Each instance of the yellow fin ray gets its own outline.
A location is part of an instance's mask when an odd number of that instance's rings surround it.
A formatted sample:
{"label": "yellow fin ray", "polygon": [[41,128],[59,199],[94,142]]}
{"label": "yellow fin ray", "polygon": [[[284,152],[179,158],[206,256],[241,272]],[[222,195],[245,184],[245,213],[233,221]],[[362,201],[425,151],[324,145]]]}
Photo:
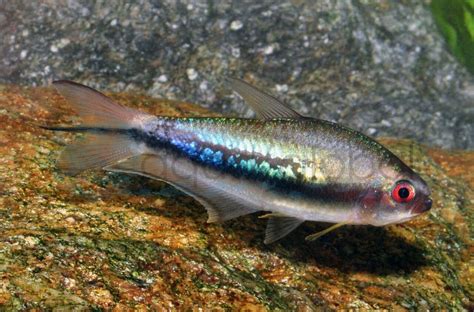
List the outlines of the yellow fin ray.
{"label": "yellow fin ray", "polygon": [[316,233],[309,235],[304,239],[307,241],[313,241],[334,230],[342,226],[348,224],[346,223],[339,223],[335,224],[326,229]]}
{"label": "yellow fin ray", "polygon": [[280,213],[274,212],[270,213],[268,213],[260,216],[257,218],[262,219],[267,219],[275,217],[287,217],[289,216]]}

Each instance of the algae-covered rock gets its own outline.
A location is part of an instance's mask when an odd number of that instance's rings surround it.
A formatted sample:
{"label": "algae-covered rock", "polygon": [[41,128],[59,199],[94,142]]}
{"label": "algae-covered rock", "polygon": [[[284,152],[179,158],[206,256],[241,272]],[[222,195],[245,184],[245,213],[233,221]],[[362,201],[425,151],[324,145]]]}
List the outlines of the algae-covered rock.
{"label": "algae-covered rock", "polygon": [[[410,141],[387,139],[383,142],[425,178],[432,188],[434,204],[429,214],[404,224],[380,228],[365,226],[346,226],[311,243],[305,242],[304,237],[327,225],[308,222],[280,242],[267,246],[263,244],[265,222],[254,214],[221,224],[207,224],[205,209],[194,200],[163,183],[135,176],[97,171],[74,177],[65,176],[55,168],[55,160],[63,147],[74,135],[43,130],[36,125],[48,122],[76,122],[63,99],[52,90],[3,86],[0,91],[0,307],[5,310],[50,309],[58,307],[82,309],[110,309],[145,308],[178,310],[196,308],[226,310],[304,310],[361,308],[366,309],[472,309],[473,290],[473,224],[474,152],[455,152],[429,148]],[[211,115],[203,109],[193,105],[124,94],[112,94],[118,102],[156,114],[171,115]]]}

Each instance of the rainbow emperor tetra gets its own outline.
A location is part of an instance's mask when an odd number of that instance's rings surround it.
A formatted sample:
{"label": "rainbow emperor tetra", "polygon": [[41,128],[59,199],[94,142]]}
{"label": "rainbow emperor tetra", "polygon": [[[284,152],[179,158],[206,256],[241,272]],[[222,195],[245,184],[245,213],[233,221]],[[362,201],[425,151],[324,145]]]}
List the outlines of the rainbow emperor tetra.
{"label": "rainbow emperor tetra", "polygon": [[67,147],[58,161],[59,167],[69,174],[76,174],[86,169],[101,168],[112,171],[137,174],[165,181],[196,198],[208,210],[209,222],[224,221],[258,211],[269,211],[264,217],[269,219],[264,243],[271,243],[285,236],[306,220],[336,223],[327,230],[307,237],[309,241],[343,224],[368,224],[378,226],[405,221],[430,209],[432,203],[428,186],[419,176],[386,148],[359,132],[328,121],[304,117],[274,98],[239,80],[229,78],[229,84],[257,113],[258,119],[224,118],[192,118],[153,116],[118,104],[95,90],[70,81],[58,81],[53,84],[83,119],[83,123],[76,127],[49,126],[44,128],[53,130],[87,132],[85,139]]}

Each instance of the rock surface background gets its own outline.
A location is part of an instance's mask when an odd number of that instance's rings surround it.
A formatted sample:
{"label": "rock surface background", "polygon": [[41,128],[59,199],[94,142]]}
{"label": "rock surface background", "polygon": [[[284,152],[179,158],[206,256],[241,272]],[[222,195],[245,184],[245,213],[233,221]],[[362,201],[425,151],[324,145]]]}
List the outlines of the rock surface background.
{"label": "rock surface background", "polygon": [[[55,169],[55,160],[63,146],[73,139],[73,135],[42,130],[36,125],[51,122],[67,123],[75,120],[63,99],[53,89],[0,86],[0,237],[0,310],[51,310],[55,308],[84,310],[141,308],[189,310],[197,306],[205,309],[273,311],[345,309],[434,310],[472,310],[474,291],[473,260],[474,152],[451,152],[426,147],[407,140],[383,139],[386,145],[423,176],[432,189],[434,204],[429,214],[404,224],[380,228],[360,226],[344,227],[312,243],[306,243],[303,237],[327,226],[307,222],[283,240],[268,246],[263,244],[265,222],[254,214],[221,224],[207,224],[205,209],[189,197],[160,182],[128,175],[92,172],[74,178],[65,176]],[[177,115],[208,115],[202,108],[193,105],[153,99],[139,95],[111,94],[119,103],[156,114]]]}
{"label": "rock surface background", "polygon": [[311,0],[275,1],[176,1],[172,0],[108,1],[22,1],[0,1],[0,82],[30,85],[47,85],[54,79],[71,79],[102,89],[120,91],[145,91],[156,97],[172,98],[199,103],[221,113],[249,113],[238,99],[223,85],[223,76],[240,77],[276,95],[304,114],[343,123],[371,135],[411,138],[419,142],[451,148],[474,148],[474,78],[451,57],[433,21],[428,1]]}

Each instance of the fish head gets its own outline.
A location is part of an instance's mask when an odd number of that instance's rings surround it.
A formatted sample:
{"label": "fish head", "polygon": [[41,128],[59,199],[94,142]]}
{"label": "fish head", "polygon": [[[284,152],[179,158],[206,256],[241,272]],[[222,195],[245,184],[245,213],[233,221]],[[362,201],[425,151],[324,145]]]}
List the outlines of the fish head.
{"label": "fish head", "polygon": [[409,220],[430,210],[432,206],[431,192],[426,182],[417,174],[407,167],[402,172],[398,171],[395,175],[393,170],[390,175],[384,175],[381,182],[378,186],[368,188],[361,196],[359,202],[357,215],[361,223],[382,226],[390,224],[401,223]]}

